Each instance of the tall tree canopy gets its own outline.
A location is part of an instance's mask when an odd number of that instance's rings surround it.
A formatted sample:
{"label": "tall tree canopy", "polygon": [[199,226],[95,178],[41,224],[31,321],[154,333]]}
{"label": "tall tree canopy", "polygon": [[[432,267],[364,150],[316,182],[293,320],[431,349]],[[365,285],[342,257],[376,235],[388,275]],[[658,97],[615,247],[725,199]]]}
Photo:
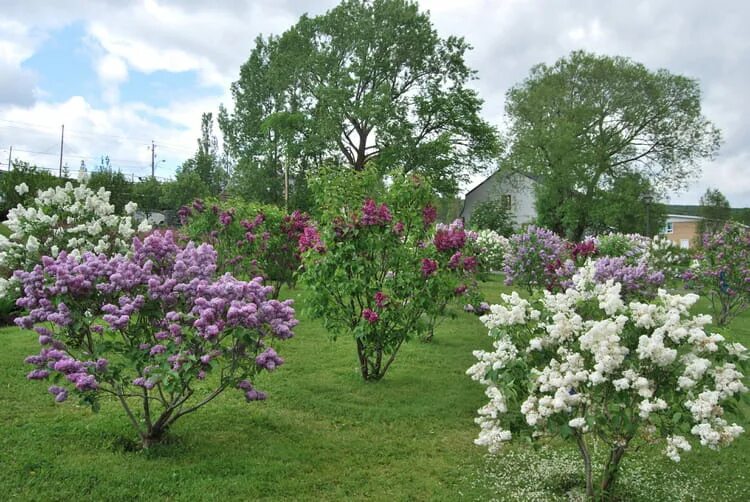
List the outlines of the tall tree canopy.
{"label": "tall tree canopy", "polygon": [[[541,64],[533,67],[529,77],[508,91],[506,109],[509,120],[509,148],[504,161],[509,167],[538,175],[543,186],[539,191],[539,197],[550,197],[548,201],[538,200],[538,205],[550,225],[578,240],[587,229],[601,226],[602,221],[593,221],[598,212],[592,210],[605,193],[613,191],[618,180],[636,173],[646,181],[655,195],[662,195],[668,190],[680,190],[698,174],[700,161],[712,158],[720,145],[720,131],[701,114],[699,85],[697,81],[663,70],[651,71],[628,58],[603,56],[577,51],[551,65]],[[636,198],[631,204],[640,204]]]}
{"label": "tall tree canopy", "polygon": [[720,230],[731,217],[732,213],[730,204],[727,198],[717,189],[708,188],[700,200],[698,213],[703,219],[700,224],[700,233],[714,233]]}
{"label": "tall tree canopy", "polygon": [[278,193],[285,169],[292,179],[324,165],[344,166],[359,171],[371,164],[387,169],[421,172],[442,193],[456,193],[458,182],[494,158],[499,150],[496,130],[478,116],[482,102],[475,91],[467,87],[474,74],[463,59],[469,45],[460,37],[440,38],[426,13],[420,12],[416,3],[403,0],[346,0],[322,16],[301,18],[297,24],[280,36],[257,39],[255,47],[232,87],[234,111],[221,110],[220,123],[229,152],[238,160],[238,170],[247,172],[259,183],[267,179],[267,193]]}
{"label": "tall tree canopy", "polygon": [[185,161],[178,171],[177,176],[196,175],[207,188],[209,195],[218,195],[226,185],[227,177],[226,167],[219,153],[218,141],[213,132],[213,113],[203,113],[201,123],[201,137],[197,139],[198,147],[193,157]]}

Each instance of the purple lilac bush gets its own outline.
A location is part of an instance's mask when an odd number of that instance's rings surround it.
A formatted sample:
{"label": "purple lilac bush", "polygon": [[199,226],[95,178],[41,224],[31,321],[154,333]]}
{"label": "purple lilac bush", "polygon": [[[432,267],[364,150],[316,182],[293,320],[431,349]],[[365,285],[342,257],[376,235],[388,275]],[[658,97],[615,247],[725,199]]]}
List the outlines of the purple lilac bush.
{"label": "purple lilac bush", "polygon": [[717,324],[724,325],[741,313],[750,305],[750,230],[738,224],[731,223],[724,226],[721,231],[713,234],[706,233],[702,237],[702,246],[693,267],[683,273],[683,278],[688,286],[709,297]]}
{"label": "purple lilac bush", "polygon": [[[26,362],[34,367],[27,377],[36,380],[51,380],[49,391],[59,403],[74,395],[97,410],[102,395],[114,396],[122,406],[145,447],[160,440],[175,421],[205,405],[227,389],[237,389],[248,401],[265,400],[266,394],[255,388],[254,377],[262,371],[272,371],[284,362],[268,344],[271,339],[284,340],[293,336],[292,329],[297,323],[291,301],[268,300],[272,288],[264,285],[261,277],[242,282],[227,274],[216,278],[217,253],[209,244],[179,246],[171,232],[156,232],[142,240],[135,238],[129,257],[120,254],[109,257],[88,252],[79,257],[62,252],[55,258],[46,257],[31,271],[16,270],[15,276],[21,283],[23,295],[17,302],[27,313],[16,319],[16,324],[27,329],[34,328],[39,335],[40,353],[27,357]],[[210,373],[219,374],[209,382],[207,378]]]}
{"label": "purple lilac bush", "polygon": [[536,288],[542,288],[553,289],[559,285],[561,276],[558,270],[563,267],[568,259],[568,247],[566,241],[550,230],[531,225],[523,232],[512,235],[509,239],[508,248],[505,258],[503,268],[506,284],[523,286],[530,292]]}

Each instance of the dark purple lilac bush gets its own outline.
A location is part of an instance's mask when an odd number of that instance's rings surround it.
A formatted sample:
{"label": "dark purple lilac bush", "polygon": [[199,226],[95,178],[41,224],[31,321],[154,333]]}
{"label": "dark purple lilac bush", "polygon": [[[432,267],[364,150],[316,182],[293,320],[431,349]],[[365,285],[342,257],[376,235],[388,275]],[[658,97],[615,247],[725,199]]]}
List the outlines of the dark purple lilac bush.
{"label": "dark purple lilac bush", "polygon": [[120,403],[145,447],[161,440],[175,421],[207,404],[228,388],[240,392],[247,401],[265,400],[266,394],[255,387],[254,377],[263,371],[272,371],[284,362],[269,344],[271,340],[284,340],[293,336],[292,328],[297,324],[291,302],[269,299],[272,288],[264,285],[261,278],[241,282],[228,274],[217,277],[217,253],[209,244],[179,246],[171,232],[156,232],[142,240],[134,239],[130,256],[86,253],[79,258],[62,252],[55,258],[46,257],[31,271],[16,271],[15,276],[20,281],[23,293],[17,304],[26,310],[26,314],[16,319],[16,324],[39,333],[40,352],[25,359],[34,368],[28,375],[29,379],[50,381],[49,392],[58,403],[75,396],[98,411],[101,397],[111,396]]}

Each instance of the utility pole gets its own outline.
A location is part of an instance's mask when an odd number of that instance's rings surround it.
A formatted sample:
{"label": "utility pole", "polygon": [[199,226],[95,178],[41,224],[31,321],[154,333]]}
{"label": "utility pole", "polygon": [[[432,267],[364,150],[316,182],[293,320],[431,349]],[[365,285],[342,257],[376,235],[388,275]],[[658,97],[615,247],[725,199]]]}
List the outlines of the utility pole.
{"label": "utility pole", "polygon": [[59,177],[62,178],[63,155],[64,137],[64,124],[62,124],[61,127],[61,143],[60,147],[59,168]]}
{"label": "utility pole", "polygon": [[151,176],[154,177],[155,175],[155,145],[153,140],[152,139],[151,152]]}
{"label": "utility pole", "polygon": [[8,165],[8,171],[11,171],[12,169],[12,150],[13,146],[11,144],[10,149]]}

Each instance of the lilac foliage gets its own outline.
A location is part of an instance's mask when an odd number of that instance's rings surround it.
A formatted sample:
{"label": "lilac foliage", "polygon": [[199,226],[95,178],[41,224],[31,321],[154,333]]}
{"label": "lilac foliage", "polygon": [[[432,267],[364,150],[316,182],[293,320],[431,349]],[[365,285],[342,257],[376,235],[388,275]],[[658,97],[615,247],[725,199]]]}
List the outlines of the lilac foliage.
{"label": "lilac foliage", "polygon": [[[15,276],[22,285],[23,296],[17,302],[27,313],[16,319],[16,324],[27,329],[34,327],[39,335],[41,351],[25,360],[36,368],[27,376],[32,379],[56,378],[49,391],[59,403],[75,392],[93,405],[99,390],[121,397],[143,395],[144,413],[154,413],[155,401],[160,405],[164,420],[146,420],[149,430],[138,430],[143,437],[159,436],[164,430],[151,430],[151,426],[166,428],[181,415],[193,410],[189,397],[201,394],[194,386],[214,369],[222,369],[214,394],[228,387],[242,388],[237,384],[265,369],[271,371],[284,362],[274,350],[266,345],[269,338],[289,339],[297,322],[291,301],[268,300],[273,288],[264,285],[261,278],[241,282],[228,274],[215,278],[217,254],[208,244],[179,246],[171,232],[157,232],[142,240],[134,239],[131,256],[117,255],[111,257],[86,253],[77,258],[62,251],[57,258],[46,257],[31,271],[16,271]],[[260,393],[255,392],[250,400],[257,400]]]}

